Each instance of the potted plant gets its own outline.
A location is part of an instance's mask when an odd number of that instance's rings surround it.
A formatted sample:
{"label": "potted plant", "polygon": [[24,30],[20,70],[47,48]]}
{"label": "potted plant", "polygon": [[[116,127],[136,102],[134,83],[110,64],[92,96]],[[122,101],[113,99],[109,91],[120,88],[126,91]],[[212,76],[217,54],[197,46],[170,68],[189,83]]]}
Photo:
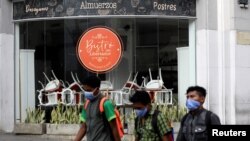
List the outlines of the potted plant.
{"label": "potted plant", "polygon": [[14,129],[14,133],[19,134],[44,134],[46,131],[46,127],[44,123],[45,121],[44,119],[45,115],[45,111],[40,108],[36,108],[32,109],[31,108],[27,108],[26,111],[27,115],[25,120],[24,123],[16,123]]}
{"label": "potted plant", "polygon": [[75,135],[79,129],[80,127],[80,117],[79,106],[77,105],[72,106],[68,106],[60,104],[58,104],[58,106],[54,108],[53,109],[51,113],[51,120],[49,124],[47,124],[46,128],[47,134],[56,135],[54,134],[69,135]]}

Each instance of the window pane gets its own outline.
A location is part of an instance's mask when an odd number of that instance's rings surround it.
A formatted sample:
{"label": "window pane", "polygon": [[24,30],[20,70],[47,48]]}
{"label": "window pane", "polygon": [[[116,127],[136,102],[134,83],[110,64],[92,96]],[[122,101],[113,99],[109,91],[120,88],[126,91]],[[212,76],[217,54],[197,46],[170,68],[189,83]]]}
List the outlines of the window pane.
{"label": "window pane", "polygon": [[35,50],[35,89],[41,89],[41,84],[37,82],[40,81],[44,84],[49,83],[43,73],[44,72],[50,80],[54,77],[51,72],[53,70],[57,78],[62,80],[63,82],[72,83],[73,79],[71,75],[71,72],[78,75],[80,81],[86,76],[93,73],[86,70],[78,61],[76,51],[78,41],[82,34],[88,29],[95,26],[107,26],[114,30],[121,38],[123,45],[123,55],[118,65],[114,69],[109,72],[98,75],[104,80],[110,80],[114,85],[114,89],[121,89],[128,78],[130,73],[134,74],[138,71],[137,81],[140,86],[143,77],[149,78],[149,69],[151,69],[153,79],[157,79],[159,73],[158,71],[161,67],[164,84],[167,88],[174,88],[174,93],[178,93],[177,62],[177,48],[188,46],[188,20],[168,19],[146,18],[92,18],[88,19],[78,19],[56,20],[41,21],[20,23],[20,49],[31,49]]}
{"label": "window pane", "polygon": [[136,19],[136,40],[136,46],[154,46],[158,44],[157,25],[157,19]]}

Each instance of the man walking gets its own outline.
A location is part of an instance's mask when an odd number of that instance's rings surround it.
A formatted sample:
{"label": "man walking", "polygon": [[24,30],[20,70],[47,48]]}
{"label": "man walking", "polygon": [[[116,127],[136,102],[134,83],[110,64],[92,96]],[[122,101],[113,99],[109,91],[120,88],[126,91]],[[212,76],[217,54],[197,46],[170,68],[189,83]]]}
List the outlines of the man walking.
{"label": "man walking", "polygon": [[173,137],[171,128],[168,126],[166,118],[161,112],[153,108],[151,104],[151,99],[147,91],[139,90],[132,95],[129,100],[133,103],[132,106],[135,110],[137,117],[135,121],[135,141],[172,141]]}
{"label": "man walking", "polygon": [[208,141],[208,131],[207,127],[210,125],[221,125],[220,120],[218,116],[214,113],[205,109],[203,105],[205,101],[206,93],[207,95],[206,91],[203,87],[197,86],[192,86],[187,89],[186,96],[187,100],[186,101],[186,107],[187,107],[189,111],[182,119],[181,124],[177,138],[177,141]]}
{"label": "man walking", "polygon": [[85,91],[85,98],[90,101],[89,102],[87,107],[82,110],[81,118],[82,124],[82,125],[79,130],[74,141],[81,141],[81,140],[85,135],[86,133],[87,137],[87,141],[121,141],[116,124],[116,119],[115,121],[116,116],[114,111],[114,107],[111,101],[110,100],[106,100],[103,105],[104,109],[104,113],[100,113],[99,106],[100,102],[103,97],[99,90],[101,81],[99,77],[93,75],[86,78],[83,82],[83,87]]}

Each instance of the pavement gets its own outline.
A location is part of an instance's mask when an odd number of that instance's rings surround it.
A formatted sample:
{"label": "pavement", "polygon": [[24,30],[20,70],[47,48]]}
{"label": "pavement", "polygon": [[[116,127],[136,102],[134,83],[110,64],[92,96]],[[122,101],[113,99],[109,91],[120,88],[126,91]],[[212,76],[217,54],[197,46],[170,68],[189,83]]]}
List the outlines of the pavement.
{"label": "pavement", "polygon": [[0,132],[0,141],[73,141],[74,136],[65,136],[59,135],[61,136],[55,135],[45,135],[47,134],[41,135],[30,135],[20,134],[8,133]]}
{"label": "pavement", "polygon": [[[57,135],[46,135],[48,134],[38,135],[22,134],[6,133],[0,131],[0,141],[73,141],[73,140],[75,136]],[[134,137],[131,135],[125,135],[122,139],[122,141],[130,141],[134,140]],[[86,137],[82,139],[82,141],[86,141]]]}

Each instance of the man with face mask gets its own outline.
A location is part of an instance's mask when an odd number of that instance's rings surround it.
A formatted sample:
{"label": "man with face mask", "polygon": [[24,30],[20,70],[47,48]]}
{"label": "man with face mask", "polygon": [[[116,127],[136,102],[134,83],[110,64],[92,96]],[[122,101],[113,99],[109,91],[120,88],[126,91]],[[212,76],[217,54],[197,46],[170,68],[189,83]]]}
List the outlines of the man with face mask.
{"label": "man with face mask", "polygon": [[220,120],[218,116],[214,113],[205,109],[203,106],[203,104],[205,101],[206,94],[206,90],[202,87],[198,86],[192,86],[187,89],[186,94],[187,99],[186,102],[186,107],[187,107],[189,111],[182,119],[181,124],[178,135],[176,141],[208,141],[208,131],[207,127],[210,125],[221,125]]}
{"label": "man with face mask", "polygon": [[114,107],[111,101],[110,100],[106,100],[103,105],[104,109],[104,113],[101,113],[99,109],[99,105],[101,100],[104,96],[101,94],[99,90],[101,81],[99,77],[93,75],[88,77],[84,79],[83,84],[85,98],[90,101],[87,107],[82,109],[81,117],[82,125],[79,130],[74,141],[81,141],[81,140],[85,135],[86,133],[87,137],[87,141],[121,141],[116,124],[116,119],[115,121],[116,116],[114,111]]}
{"label": "man with face mask", "polygon": [[[132,102],[132,106],[135,110],[137,117],[135,121],[135,141],[171,141],[170,138],[172,137],[171,126],[170,128],[167,123],[167,119],[160,111],[158,114],[156,118],[153,118],[154,115],[156,111],[152,106],[151,104],[151,100],[149,94],[145,91],[141,90],[137,90],[130,98],[130,102]],[[152,124],[153,119],[157,119],[157,127],[158,131],[156,131]]]}

